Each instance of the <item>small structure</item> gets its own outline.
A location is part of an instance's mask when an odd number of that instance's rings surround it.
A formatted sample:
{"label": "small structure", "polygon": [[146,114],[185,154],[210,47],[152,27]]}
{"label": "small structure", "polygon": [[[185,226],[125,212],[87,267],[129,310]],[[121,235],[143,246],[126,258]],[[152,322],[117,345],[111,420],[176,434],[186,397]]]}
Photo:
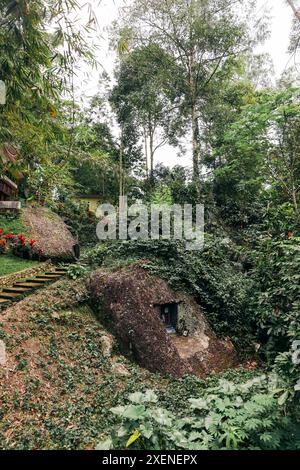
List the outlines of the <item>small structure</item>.
{"label": "small structure", "polygon": [[18,192],[18,186],[6,176],[2,176],[4,177],[0,177],[0,201],[6,201],[10,199],[15,198]]}
{"label": "small structure", "polygon": [[17,196],[18,192],[18,186],[6,176],[2,177],[0,177],[0,210],[5,210],[3,211],[12,210],[18,210],[21,208],[21,204],[19,201],[11,200],[13,199]]}
{"label": "small structure", "polygon": [[158,314],[160,318],[164,324],[168,333],[176,333],[178,326],[178,302],[171,302],[173,303],[169,303],[160,305],[156,305],[154,306],[158,312]]}
{"label": "small structure", "polygon": [[91,195],[83,194],[77,194],[75,197],[78,203],[79,202],[85,204],[86,204],[87,207],[91,212],[96,213],[96,211],[99,205],[100,199],[101,201],[101,196],[96,194],[89,194]]}
{"label": "small structure", "polygon": [[[8,176],[4,174],[0,175],[0,210],[19,210],[21,207],[21,203],[15,200],[18,194],[18,187],[16,183],[11,180]],[[0,159],[2,163],[5,172],[9,172],[6,168],[10,169],[10,165],[15,165],[18,153],[18,152],[12,145],[8,144],[4,144],[0,149]],[[23,176],[20,172],[16,171],[16,175],[20,178]]]}

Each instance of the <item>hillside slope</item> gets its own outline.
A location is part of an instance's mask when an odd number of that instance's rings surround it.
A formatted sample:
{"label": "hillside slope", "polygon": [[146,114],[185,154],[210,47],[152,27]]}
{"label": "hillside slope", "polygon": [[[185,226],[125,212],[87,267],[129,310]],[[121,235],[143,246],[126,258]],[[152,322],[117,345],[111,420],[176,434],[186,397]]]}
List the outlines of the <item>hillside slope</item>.
{"label": "hillside slope", "polygon": [[1,313],[0,322],[0,338],[6,345],[6,363],[0,366],[0,449],[67,449],[94,448],[103,433],[109,430],[112,419],[109,409],[119,403],[132,391],[149,386],[154,382],[156,387],[162,387],[168,380],[160,379],[126,360],[112,351],[112,339],[95,318],[86,303],[86,292],[84,280],[74,281],[62,280],[16,304]]}
{"label": "hillside slope", "polygon": [[[282,411],[273,397],[268,397],[268,406],[257,409],[253,407],[257,393],[265,393],[266,376],[258,377],[260,370],[231,369],[221,374],[213,374],[205,381],[190,375],[180,379],[151,373],[128,361],[119,353],[112,337],[95,318],[87,303],[88,294],[84,278],[73,281],[63,279],[1,312],[0,321],[0,449],[94,449],[99,442],[106,438],[121,420],[110,409],[128,402],[128,395],[152,389],[158,397],[160,410],[165,408],[181,417],[190,416],[191,412],[189,399],[202,398],[205,394],[218,393],[214,396],[219,404],[226,400],[231,403],[231,387],[239,387],[244,390],[245,400],[249,400],[258,423],[262,422],[261,415],[268,416],[272,407],[275,434],[279,428],[283,439],[292,434],[281,429]],[[249,439],[256,445],[264,431],[263,424],[259,434],[255,429]],[[240,401],[238,418],[247,414],[244,402]],[[223,415],[224,423],[235,418]],[[119,446],[124,449],[128,435]],[[234,381],[228,389],[229,380]],[[4,355],[3,344],[6,350]]]}

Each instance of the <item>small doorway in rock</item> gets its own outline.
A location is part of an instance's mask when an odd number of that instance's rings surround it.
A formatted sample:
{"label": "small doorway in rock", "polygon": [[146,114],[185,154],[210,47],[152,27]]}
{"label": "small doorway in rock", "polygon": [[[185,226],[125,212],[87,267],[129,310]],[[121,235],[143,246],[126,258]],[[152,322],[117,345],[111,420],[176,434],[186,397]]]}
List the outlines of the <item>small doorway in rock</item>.
{"label": "small doorway in rock", "polygon": [[160,317],[161,319],[164,323],[166,327],[168,333],[176,333],[178,314],[178,305],[175,303],[167,303],[169,304],[164,304],[160,306]]}

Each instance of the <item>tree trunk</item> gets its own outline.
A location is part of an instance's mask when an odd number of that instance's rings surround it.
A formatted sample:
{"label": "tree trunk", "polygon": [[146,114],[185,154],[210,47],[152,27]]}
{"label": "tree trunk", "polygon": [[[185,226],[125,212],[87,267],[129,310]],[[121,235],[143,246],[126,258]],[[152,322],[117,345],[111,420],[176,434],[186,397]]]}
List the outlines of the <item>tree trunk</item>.
{"label": "tree trunk", "polygon": [[189,90],[191,103],[191,117],[192,137],[193,171],[193,180],[199,192],[200,187],[199,168],[199,155],[200,151],[199,142],[199,133],[198,120],[196,106],[196,92],[194,79],[193,75],[194,63],[194,50],[191,50],[189,58],[188,75]]}
{"label": "tree trunk", "polygon": [[148,156],[148,152],[147,139],[147,132],[145,127],[144,129],[144,140],[145,158],[145,164],[146,176],[147,180],[149,176]]}
{"label": "tree trunk", "polygon": [[150,158],[150,178],[152,181],[153,177],[154,161],[154,133],[151,121],[149,121],[149,140]]}
{"label": "tree trunk", "polygon": [[198,120],[196,114],[195,106],[193,104],[192,106],[191,112],[192,128],[192,141],[193,163],[193,179],[194,181],[198,186],[199,182],[199,135]]}
{"label": "tree trunk", "polygon": [[296,7],[293,0],[287,0],[288,3],[292,9],[295,16],[298,20],[300,23],[300,10],[296,8]]}
{"label": "tree trunk", "polygon": [[119,197],[124,196],[124,183],[123,178],[124,180],[123,169],[123,154],[124,150],[123,139],[123,128],[121,131],[121,140],[119,154]]}
{"label": "tree trunk", "polygon": [[292,192],[292,198],[295,212],[297,216],[299,216],[299,212],[297,198],[296,190],[294,185],[293,183]]}

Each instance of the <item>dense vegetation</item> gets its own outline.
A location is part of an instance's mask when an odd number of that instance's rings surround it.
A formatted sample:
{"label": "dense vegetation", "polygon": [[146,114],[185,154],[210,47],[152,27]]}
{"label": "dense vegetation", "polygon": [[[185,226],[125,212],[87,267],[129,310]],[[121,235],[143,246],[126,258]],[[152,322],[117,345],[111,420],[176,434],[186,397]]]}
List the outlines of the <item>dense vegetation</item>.
{"label": "dense vegetation", "polygon": [[[232,338],[242,360],[254,359],[256,370],[232,370],[204,381],[188,377],[179,381],[145,374],[131,363],[132,375],[116,390],[119,382],[108,370],[98,349],[96,323],[86,306],[69,311],[64,303],[59,314],[48,304],[36,306],[38,316],[28,321],[35,335],[50,327],[51,336],[45,359],[40,365],[46,380],[50,372],[49,364],[55,362],[59,372],[55,385],[56,394],[71,394],[74,400],[57,402],[54,394],[42,432],[39,419],[26,417],[26,428],[16,431],[11,440],[9,429],[13,422],[5,414],[20,409],[44,414],[43,404],[30,399],[41,386],[38,379],[27,378],[25,396],[6,394],[6,403],[0,414],[5,423],[0,430],[1,446],[11,448],[87,448],[91,446],[124,448],[126,444],[134,448],[241,449],[299,449],[300,367],[298,357],[300,334],[300,290],[299,285],[300,229],[300,97],[297,67],[290,67],[275,84],[269,58],[256,52],[268,35],[267,17],[257,18],[253,0],[133,0],[111,27],[110,38],[117,58],[113,78],[99,72],[99,92],[84,103],[76,101],[76,72],[82,63],[95,64],[93,41],[95,21],[91,10],[86,25],[79,25],[75,17],[81,5],[75,0],[0,0],[0,78],[7,87],[6,104],[0,106],[0,177],[5,175],[18,182],[20,199],[24,205],[46,206],[60,215],[84,249],[81,263],[70,267],[69,276],[84,284],[88,271],[101,266],[111,269],[143,259],[145,269],[168,280],[173,287],[193,294],[218,336]],[[188,252],[182,243],[171,240],[134,240],[97,243],[95,214],[73,197],[78,193],[98,195],[100,201],[118,204],[119,196],[127,195],[129,203],[139,200],[147,204],[205,204],[205,246],[201,252]],[[166,145],[175,154],[190,155],[190,165],[170,167],[156,161],[159,150]],[[290,53],[298,56],[300,17],[294,2],[288,1],[284,8],[292,7],[294,22],[291,34]],[[82,341],[83,354],[74,351],[74,367],[57,353],[66,342]],[[18,219],[1,216],[0,228],[4,232],[25,233]],[[18,151],[16,161],[7,160],[3,147],[9,143]],[[85,369],[92,359],[94,369],[99,368],[106,378],[95,381],[95,373]],[[10,259],[0,256],[0,275],[10,271],[5,265]],[[18,343],[18,336],[2,332],[0,338]],[[74,325],[81,320],[84,331],[84,341]],[[27,364],[21,353],[18,367],[26,372]],[[75,392],[79,378],[83,393],[77,396]],[[61,336],[56,342],[57,322]]]}

